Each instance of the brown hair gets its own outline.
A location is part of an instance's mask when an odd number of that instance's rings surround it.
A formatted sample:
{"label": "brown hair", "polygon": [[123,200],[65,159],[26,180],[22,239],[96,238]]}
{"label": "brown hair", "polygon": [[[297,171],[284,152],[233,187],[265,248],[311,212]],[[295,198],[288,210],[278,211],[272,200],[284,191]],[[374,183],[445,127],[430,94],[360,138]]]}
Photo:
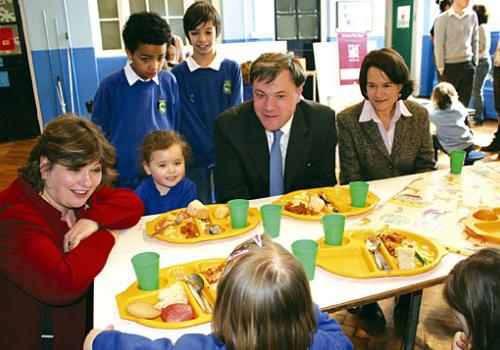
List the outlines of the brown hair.
{"label": "brown hair", "polygon": [[216,36],[218,37],[220,33],[221,25],[221,21],[220,16],[216,9],[209,3],[205,1],[196,1],[187,9],[184,15],[183,20],[183,24],[185,35],[189,40],[189,31],[194,30],[201,24],[211,21],[214,26],[216,30]]}
{"label": "brown hair", "polygon": [[472,350],[500,349],[500,339],[497,334],[500,329],[500,248],[485,248],[458,263],[450,273],[443,292],[445,299],[450,306],[464,316],[470,331]]}
{"label": "brown hair", "polygon": [[99,128],[90,121],[73,114],[68,113],[54,119],[47,124],[42,134],[33,148],[25,166],[21,167],[18,171],[21,177],[30,183],[37,192],[43,191],[44,181],[42,180],[40,166],[40,158],[45,157],[49,160],[48,169],[49,171],[56,163],[70,169],[79,169],[95,161],[99,162],[102,168],[102,178],[100,186],[110,186],[117,175],[116,171],[113,168],[115,161],[115,149],[103,135]]}
{"label": "brown hair", "polygon": [[228,350],[241,349],[251,350],[260,349],[285,349],[290,350],[307,349],[311,345],[314,333],[317,328],[317,320],[305,271],[299,261],[279,244],[273,242],[267,234],[262,236],[262,248],[248,240],[234,250],[245,252],[227,263],[218,286],[217,296],[212,323],[212,330],[217,339],[224,342]]}
{"label": "brown hair", "polygon": [[448,108],[452,105],[454,101],[458,100],[458,95],[456,90],[452,84],[445,82],[441,82],[434,88],[431,99],[432,103],[434,107],[439,109],[444,110]]}
{"label": "brown hair", "polygon": [[250,82],[250,73],[252,62],[253,61],[246,61],[242,63],[241,64],[240,66],[241,68],[243,82],[246,84],[249,84]]}
{"label": "brown hair", "polygon": [[154,151],[160,150],[164,150],[174,145],[180,145],[186,164],[190,162],[192,157],[192,152],[189,146],[183,138],[176,131],[170,130],[163,130],[161,131],[154,131],[145,137],[142,147],[142,160],[149,163],[151,155]]}
{"label": "brown hair", "polygon": [[359,76],[359,83],[362,95],[368,100],[367,89],[367,75],[369,68],[374,67],[382,70],[393,83],[404,85],[400,93],[400,99],[404,100],[408,98],[413,91],[413,82],[410,78],[410,72],[404,61],[403,57],[399,53],[392,49],[388,48],[382,48],[384,49],[370,51],[365,57],[362,63]]}
{"label": "brown hair", "polygon": [[488,23],[489,14],[487,9],[484,5],[476,4],[477,5],[473,5],[472,9],[474,10],[477,15],[478,21],[478,25]]}
{"label": "brown hair", "polygon": [[271,83],[282,71],[287,70],[290,72],[292,80],[296,87],[300,87],[305,81],[305,76],[303,68],[299,61],[299,59],[292,54],[278,53],[264,53],[259,56],[252,64],[250,72],[250,81],[252,84],[256,81],[262,80],[267,83]]}

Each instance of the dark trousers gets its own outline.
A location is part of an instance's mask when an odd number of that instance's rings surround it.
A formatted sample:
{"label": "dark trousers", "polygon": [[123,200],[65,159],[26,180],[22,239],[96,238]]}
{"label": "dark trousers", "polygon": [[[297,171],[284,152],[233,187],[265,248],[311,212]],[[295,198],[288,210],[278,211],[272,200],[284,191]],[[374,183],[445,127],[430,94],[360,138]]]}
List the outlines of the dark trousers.
{"label": "dark trousers", "polygon": [[493,77],[494,99],[495,111],[496,109],[497,115],[497,130],[496,132],[493,140],[498,143],[500,143],[500,66],[495,66],[494,68]]}
{"label": "dark trousers", "polygon": [[468,108],[471,97],[474,78],[475,69],[474,64],[470,61],[465,62],[451,64],[446,62],[442,81],[448,82],[454,86],[458,93],[459,101],[466,107]]}

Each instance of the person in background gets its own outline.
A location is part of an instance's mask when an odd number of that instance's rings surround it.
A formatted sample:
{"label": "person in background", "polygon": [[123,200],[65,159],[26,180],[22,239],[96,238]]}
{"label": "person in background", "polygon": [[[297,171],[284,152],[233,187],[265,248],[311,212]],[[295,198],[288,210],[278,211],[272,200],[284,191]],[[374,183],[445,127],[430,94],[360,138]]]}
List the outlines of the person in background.
{"label": "person in background", "polygon": [[[440,13],[442,13],[446,11],[450,8],[452,4],[452,0],[436,0],[436,4],[438,4],[439,5]],[[430,30],[430,37],[432,43],[434,40],[434,32],[435,20]]]}
{"label": "person in background", "polygon": [[477,15],[479,27],[478,34],[479,39],[478,60],[478,64],[476,68],[472,92],[473,102],[473,108],[475,109],[474,122],[477,125],[482,125],[484,121],[483,87],[485,83],[486,77],[490,70],[491,66],[490,49],[491,43],[490,32],[487,25],[489,16],[487,9],[484,5],[474,5],[473,8]]}
{"label": "person in background", "polygon": [[243,101],[247,101],[252,99],[253,97],[253,89],[252,85],[250,81],[250,73],[252,61],[245,61],[245,62],[241,64],[241,68],[243,81]]}
{"label": "person in background", "polygon": [[217,157],[216,184],[218,203],[224,203],[230,199],[239,198],[252,199],[278,195],[297,190],[317,187],[332,186],[336,185],[335,168],[336,139],[335,112],[329,107],[301,98],[305,78],[304,71],[297,57],[283,53],[264,53],[252,63],[250,78],[253,88],[253,99],[230,109],[220,114],[214,124],[214,139]]}
{"label": "person in background", "polygon": [[193,54],[182,63],[173,68],[172,72],[178,80],[181,103],[181,124],[180,131],[187,141],[194,152],[194,160],[192,166],[188,168],[187,177],[194,181],[197,186],[199,199],[205,204],[214,202],[213,174],[215,165],[215,149],[213,141],[213,122],[219,113],[242,102],[243,98],[242,81],[240,66],[237,62],[223,58],[215,49],[215,42],[221,31],[221,24],[220,17],[216,10],[210,3],[203,1],[196,1],[186,11],[183,18],[183,23],[185,34],[193,48]]}
{"label": "person in background", "polygon": [[[354,181],[367,181],[435,170],[435,161],[430,130],[430,123],[427,110],[418,103],[407,100],[413,90],[413,83],[410,79],[410,72],[400,54],[388,48],[369,52],[364,58],[359,75],[359,84],[364,101],[345,109],[339,113],[337,120],[339,146],[340,182],[343,186]],[[351,311],[369,323],[370,328],[378,329],[385,325],[385,317],[377,303],[372,303]],[[408,296],[401,296],[394,310],[394,317],[402,322],[406,318],[409,302]]]}
{"label": "person in background", "polygon": [[93,330],[86,339],[84,350],[96,350],[117,349],[128,350],[137,349],[216,350],[223,349],[234,350],[238,349],[253,350],[263,349],[312,350],[352,350],[352,344],[342,331],[337,321],[321,311],[312,301],[309,283],[301,263],[289,252],[265,234],[255,237],[239,245],[229,256],[217,288],[217,297],[212,320],[212,334],[184,334],[173,347],[171,341],[165,338],[153,341],[144,337],[111,330],[103,331]]}
{"label": "person in background", "polygon": [[456,89],[458,93],[459,99],[465,107],[469,106],[474,78],[475,71],[478,61],[478,21],[475,12],[468,8],[470,0],[454,0],[451,8],[447,11],[439,15],[434,24],[434,53],[437,70],[441,81],[445,81],[451,83]]}
{"label": "person in background", "polygon": [[175,61],[177,52],[175,46],[171,44],[168,44],[167,47],[166,55],[163,68],[166,71],[171,71],[171,69],[178,63]]}
{"label": "person in background", "polygon": [[494,101],[495,109],[497,113],[497,129],[492,140],[489,145],[482,147],[481,146],[481,150],[487,152],[499,152],[500,156],[500,40],[498,40],[496,49],[494,55],[493,83],[494,93]]}
{"label": "person in background", "polygon": [[91,120],[100,127],[116,149],[117,154],[118,186],[134,189],[142,180],[139,164],[140,147],[145,136],[156,130],[178,130],[180,123],[179,98],[176,80],[172,74],[162,70],[168,44],[171,36],[169,27],[165,20],[155,13],[142,12],[131,15],[126,23],[122,33],[128,59],[124,68],[104,78],[95,95]]}
{"label": "person in background", "polygon": [[194,183],[185,177],[185,171],[186,161],[190,161],[191,153],[188,145],[177,132],[171,130],[167,131],[154,131],[145,138],[142,148],[142,155],[144,171],[149,177],[144,180],[135,190],[136,194],[140,197],[144,204],[145,208],[145,215],[164,213],[175,209],[187,207],[190,202],[197,198],[196,187]]}
{"label": "person in background", "polygon": [[139,198],[130,190],[109,188],[116,174],[113,169],[115,150],[94,124],[87,120],[73,115],[63,115],[49,122],[33,148],[25,165],[19,169],[19,177],[6,189],[0,193],[0,320],[2,327],[0,334],[0,349],[45,349],[64,350],[81,348],[87,331],[86,326],[92,323],[92,313],[87,308],[92,299],[91,285],[95,276],[102,270],[115,243],[117,231],[135,225],[141,217],[144,208]]}
{"label": "person in background", "polygon": [[175,48],[175,52],[176,52],[173,60],[171,60],[177,64],[182,63],[186,58],[184,50],[184,45],[182,41],[181,37],[175,34],[171,34],[171,38],[170,45],[173,45]]}
{"label": "person in background", "polygon": [[485,248],[456,264],[448,276],[443,292],[444,298],[461,324],[462,330],[456,333],[451,346],[451,350],[485,350],[500,349],[500,338],[498,334],[500,327],[500,250],[496,248]]}
{"label": "person in background", "polygon": [[436,127],[436,135],[433,137],[436,160],[437,158],[437,150],[441,148],[447,153],[453,150],[463,150],[467,152],[472,151],[474,147],[473,136],[469,127],[465,123],[468,113],[467,109],[460,102],[456,91],[453,85],[445,82],[441,82],[434,88],[431,99],[433,107],[429,111],[429,115],[431,120]]}

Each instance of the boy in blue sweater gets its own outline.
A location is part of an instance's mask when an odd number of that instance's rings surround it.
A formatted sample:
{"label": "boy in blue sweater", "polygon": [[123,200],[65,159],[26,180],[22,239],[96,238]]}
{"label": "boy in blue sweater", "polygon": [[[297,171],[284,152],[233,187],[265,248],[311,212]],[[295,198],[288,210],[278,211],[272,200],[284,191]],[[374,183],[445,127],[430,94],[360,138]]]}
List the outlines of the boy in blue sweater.
{"label": "boy in blue sweater", "polygon": [[179,85],[179,94],[181,102],[181,119],[180,132],[186,139],[194,152],[194,162],[188,170],[187,176],[197,184],[199,200],[205,203],[214,203],[212,183],[213,172],[215,165],[215,147],[213,141],[213,122],[218,114],[231,107],[243,102],[242,96],[243,92],[241,70],[237,62],[223,58],[216,53],[214,45],[217,37],[220,33],[221,24],[219,15],[213,6],[206,2],[201,1],[195,3],[188,8],[183,18],[183,24],[185,33],[193,47],[193,54],[185,61],[175,66],[172,71],[176,78]]}
{"label": "boy in blue sweater", "polygon": [[142,12],[131,15],[126,23],[122,33],[128,59],[127,63],[123,69],[112,74],[103,79],[95,95],[91,120],[96,124],[100,126],[117,151],[117,169],[119,173],[118,186],[134,189],[141,182],[141,175],[139,159],[140,147],[145,136],[153,131],[169,129],[178,130],[180,117],[179,106],[178,87],[174,77],[171,73],[162,71],[168,43],[171,37],[170,28],[166,21],[155,13]]}

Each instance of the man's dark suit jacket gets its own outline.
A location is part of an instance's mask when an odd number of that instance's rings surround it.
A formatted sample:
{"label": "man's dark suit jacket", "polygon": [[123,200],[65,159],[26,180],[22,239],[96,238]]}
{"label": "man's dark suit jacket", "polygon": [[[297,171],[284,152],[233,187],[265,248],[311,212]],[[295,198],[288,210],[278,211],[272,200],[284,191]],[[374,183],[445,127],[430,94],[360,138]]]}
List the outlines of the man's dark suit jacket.
{"label": "man's dark suit jacket", "polygon": [[[222,203],[235,198],[255,199],[269,196],[269,164],[270,152],[265,130],[254,111],[253,99],[221,113],[217,118],[214,124],[214,140],[216,148],[216,174],[215,178],[217,201]],[[296,190],[326,186],[332,186],[336,185],[335,170],[335,153],[336,141],[335,112],[328,107],[311,101],[301,100],[297,105],[292,122],[285,163],[284,186],[285,193]]]}

